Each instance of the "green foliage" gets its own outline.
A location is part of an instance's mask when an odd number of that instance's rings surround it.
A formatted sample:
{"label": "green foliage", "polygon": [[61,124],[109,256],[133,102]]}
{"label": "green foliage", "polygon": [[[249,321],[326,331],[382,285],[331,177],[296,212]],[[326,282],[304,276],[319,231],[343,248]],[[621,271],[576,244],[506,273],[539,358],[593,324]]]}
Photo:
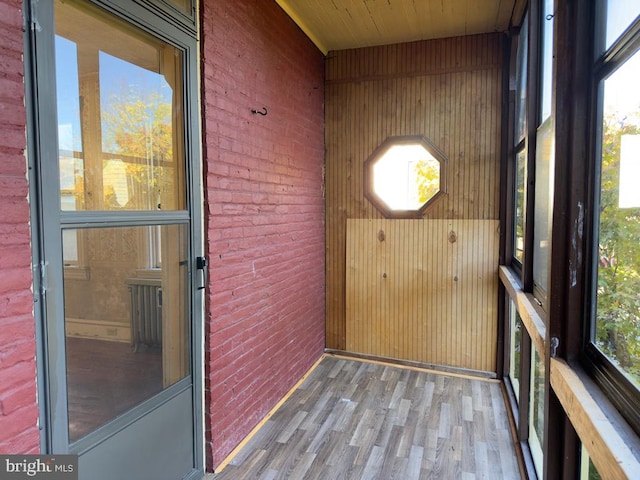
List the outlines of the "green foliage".
{"label": "green foliage", "polygon": [[605,354],[614,359],[625,372],[640,386],[640,208],[619,208],[620,155],[621,137],[626,134],[640,134],[640,122],[637,116],[621,119],[611,116],[604,119],[601,176],[599,251],[597,297],[597,321],[595,341]]}
{"label": "green foliage", "polygon": [[591,459],[589,459],[589,463],[588,480],[602,480],[602,478],[596,469]]}
{"label": "green foliage", "polygon": [[437,194],[440,188],[440,166],[438,161],[432,158],[428,160],[424,159],[419,160],[414,166],[418,187],[418,200],[420,204],[424,204],[430,199]]}
{"label": "green foliage", "polygon": [[[171,189],[174,181],[172,173],[173,149],[172,106],[170,102],[154,89],[146,92],[137,89],[121,89],[120,93],[111,95],[102,111],[102,137],[103,151],[116,155],[126,163],[126,174],[132,186],[133,197],[124,208],[135,209],[154,208],[156,204],[162,204],[166,202],[162,197]],[[105,189],[105,205],[113,205],[113,188]]]}
{"label": "green foliage", "polygon": [[146,94],[133,90],[116,95],[111,95],[108,108],[103,110],[102,116],[103,132],[103,143],[105,151],[140,158],[153,158],[159,161],[165,161],[170,158],[172,150],[171,113],[171,104],[155,91],[151,91]]}

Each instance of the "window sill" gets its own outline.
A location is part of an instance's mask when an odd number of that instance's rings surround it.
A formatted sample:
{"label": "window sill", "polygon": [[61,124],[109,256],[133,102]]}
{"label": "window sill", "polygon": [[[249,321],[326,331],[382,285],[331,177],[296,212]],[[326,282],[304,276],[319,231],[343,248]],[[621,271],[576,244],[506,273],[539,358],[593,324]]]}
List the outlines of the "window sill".
{"label": "window sill", "polygon": [[137,270],[136,271],[136,276],[137,278],[146,279],[161,279],[162,277],[162,270],[160,269],[139,269]]}
{"label": "window sill", "polygon": [[499,276],[508,294],[516,305],[517,310],[528,333],[541,359],[545,357],[545,345],[546,327],[541,309],[538,303],[533,295],[526,293],[521,289],[521,285],[519,279],[511,269],[505,266],[500,266],[499,271]]}
{"label": "window sill", "polygon": [[564,360],[552,358],[550,365],[550,383],[555,393],[579,437],[598,471],[607,474],[607,478],[634,478],[640,470],[640,439],[630,428],[600,390],[581,368],[568,365]]}
{"label": "window sill", "polygon": [[68,280],[90,280],[90,271],[89,267],[64,266],[64,278]]}

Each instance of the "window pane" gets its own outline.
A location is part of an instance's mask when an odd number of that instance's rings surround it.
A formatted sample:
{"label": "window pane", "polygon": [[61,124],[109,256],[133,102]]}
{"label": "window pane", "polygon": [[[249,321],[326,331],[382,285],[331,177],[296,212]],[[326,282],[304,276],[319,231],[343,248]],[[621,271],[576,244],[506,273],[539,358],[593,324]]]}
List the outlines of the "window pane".
{"label": "window pane", "polygon": [[582,480],[602,480],[602,478],[592,462],[586,449],[582,443],[581,446],[580,470],[579,479]]}
{"label": "window pane", "polygon": [[543,292],[547,292],[547,281],[549,246],[549,233],[551,225],[552,209],[553,202],[552,197],[553,193],[551,171],[549,166],[553,164],[554,146],[554,135],[552,118],[549,118],[540,128],[537,133],[535,184],[534,232],[533,271],[534,282]]}
{"label": "window pane", "polygon": [[515,304],[513,300],[509,299],[510,343],[509,368],[509,377],[512,384],[515,396],[519,404],[520,375],[521,353],[522,331],[522,321]]}
{"label": "window pane", "polygon": [[[60,176],[61,194],[75,196],[74,210],[183,210],[186,204],[184,188],[184,158],[182,116],[182,52],[147,35],[133,31],[125,25],[83,4],[56,2],[56,38],[55,42]],[[61,209],[68,209],[68,203],[62,203]]]}
{"label": "window pane", "polygon": [[605,37],[606,37],[604,49],[608,49],[623,33],[635,20],[640,13],[640,3],[636,0],[602,0],[598,3],[602,4],[607,3],[601,6],[606,9],[606,14]]}
{"label": "window pane", "polygon": [[542,447],[544,435],[544,395],[545,373],[544,363],[541,360],[535,348],[532,348],[531,369],[530,398],[529,425],[529,444],[538,477],[542,478],[543,468],[543,452]]}
{"label": "window pane", "polygon": [[364,189],[366,198],[388,217],[408,217],[421,215],[437,200],[446,189],[445,183],[446,171],[446,157],[424,137],[412,136],[388,137],[367,159],[364,166]]}
{"label": "window pane", "polygon": [[526,134],[526,101],[527,93],[526,89],[528,48],[527,46],[528,28],[528,15],[525,15],[520,33],[518,39],[516,82],[515,115],[515,145],[519,144],[524,138]]}
{"label": "window pane", "polygon": [[[69,428],[70,440],[74,441],[180,380],[189,374],[189,338],[187,305],[184,300],[188,290],[187,261],[187,228],[183,225],[166,225],[161,227],[163,257],[162,268],[151,275],[138,275],[148,260],[149,238],[156,226],[75,230],[71,229],[63,231],[87,242],[85,262],[92,274],[84,279],[65,278],[64,291]],[[65,258],[70,254],[65,243]]]}
{"label": "window pane", "polygon": [[[70,266],[78,266],[80,258],[78,247],[78,233],[75,231],[67,230],[63,230],[62,237],[64,256],[63,258],[65,267]],[[66,210],[71,211],[75,210],[75,204],[76,198],[74,194],[63,194],[61,196],[61,200],[62,210]]]}
{"label": "window pane", "polygon": [[541,78],[541,93],[540,102],[541,114],[540,123],[544,122],[551,114],[552,106],[552,85],[553,63],[553,34],[554,0],[544,0],[542,16],[542,45]]}
{"label": "window pane", "polygon": [[514,256],[518,261],[522,262],[524,257],[524,239],[525,217],[526,183],[526,176],[527,172],[526,165],[526,148],[516,154],[515,177],[515,187],[514,230],[514,244],[513,246]]}
{"label": "window pane", "polygon": [[64,253],[64,266],[73,266],[77,265],[79,260],[78,245],[78,236],[76,231],[70,230],[64,230],[62,239],[63,243]]}
{"label": "window pane", "polygon": [[392,210],[418,210],[440,191],[440,162],[420,144],[410,144],[408,145],[394,145],[372,165],[373,179],[373,190],[387,205]]}
{"label": "window pane", "polygon": [[621,370],[639,387],[640,349],[640,259],[640,148],[640,91],[636,87],[640,72],[640,53],[636,53],[604,82],[604,100],[602,126],[601,172],[597,277],[597,311],[595,343],[613,362]]}
{"label": "window pane", "polygon": [[170,3],[180,10],[189,15],[191,15],[192,1],[193,0],[169,0]]}
{"label": "window pane", "polygon": [[81,209],[83,204],[77,205],[82,199],[82,195],[76,195],[76,191],[82,191],[84,171],[82,153],[82,135],[80,115],[80,96],[78,80],[77,53],[77,48],[75,43],[56,35],[55,40],[58,131],[61,199],[61,209],[70,211]]}

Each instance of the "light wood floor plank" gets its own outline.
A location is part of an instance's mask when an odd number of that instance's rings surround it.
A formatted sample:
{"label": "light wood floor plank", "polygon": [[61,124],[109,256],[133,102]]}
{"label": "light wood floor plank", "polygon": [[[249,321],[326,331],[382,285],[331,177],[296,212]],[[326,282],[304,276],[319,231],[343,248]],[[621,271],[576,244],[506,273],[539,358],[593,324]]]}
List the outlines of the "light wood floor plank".
{"label": "light wood floor plank", "polygon": [[416,479],[415,480],[421,479],[420,478],[422,466],[422,461],[424,453],[424,448],[420,446],[414,445],[411,448],[411,452],[409,458],[405,475],[406,480]]}
{"label": "light wood floor plank", "polygon": [[516,479],[520,476],[500,384],[496,381],[448,376],[436,373],[338,357],[327,356],[228,464],[222,472],[205,476],[205,480],[282,479],[334,479],[355,480],[430,479],[439,478],[473,480],[477,478]]}

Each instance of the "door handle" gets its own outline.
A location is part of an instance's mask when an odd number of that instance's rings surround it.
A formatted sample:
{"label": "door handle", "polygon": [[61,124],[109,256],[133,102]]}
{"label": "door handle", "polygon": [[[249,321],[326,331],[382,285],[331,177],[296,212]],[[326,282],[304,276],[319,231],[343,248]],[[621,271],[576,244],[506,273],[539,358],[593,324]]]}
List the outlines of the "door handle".
{"label": "door handle", "polygon": [[202,275],[203,283],[202,285],[198,287],[198,290],[202,290],[206,288],[208,279],[208,262],[205,256],[200,256],[196,258],[196,268],[202,271]]}

